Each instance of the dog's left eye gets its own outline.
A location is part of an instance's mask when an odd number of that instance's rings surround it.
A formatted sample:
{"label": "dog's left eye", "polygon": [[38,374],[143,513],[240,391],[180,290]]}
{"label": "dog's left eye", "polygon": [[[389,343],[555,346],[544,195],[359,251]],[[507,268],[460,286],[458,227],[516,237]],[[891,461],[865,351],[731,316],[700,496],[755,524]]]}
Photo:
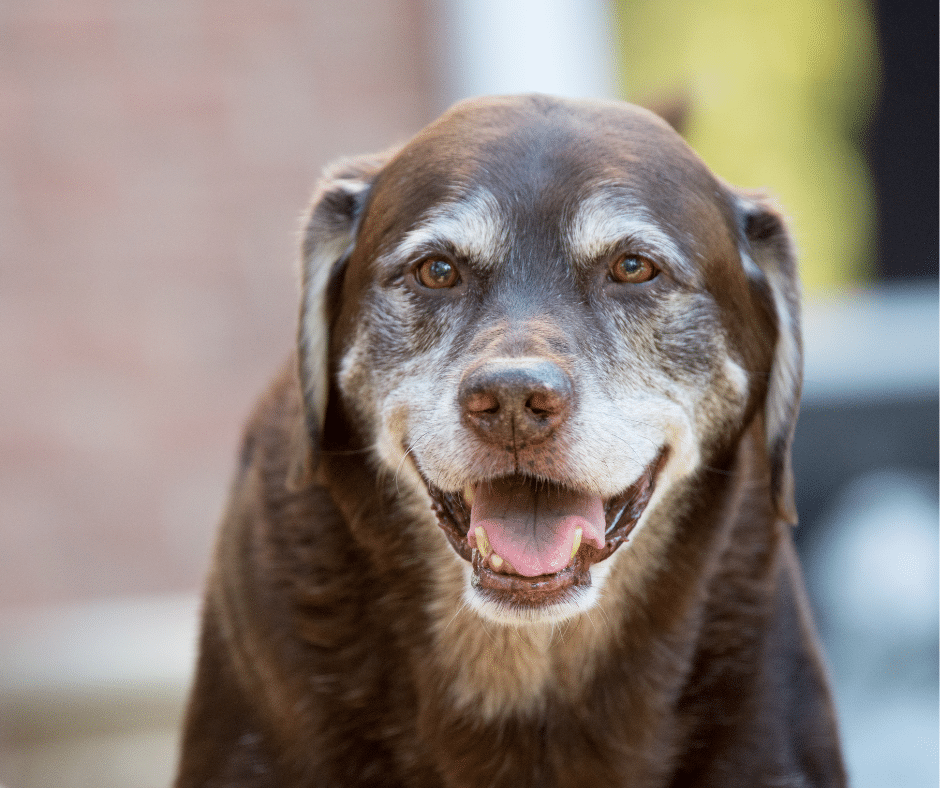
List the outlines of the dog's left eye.
{"label": "dog's left eye", "polygon": [[659,271],[647,258],[638,255],[626,254],[617,257],[610,266],[610,276],[615,281],[625,283],[640,283],[650,281],[658,275]]}
{"label": "dog's left eye", "polygon": [[457,267],[448,260],[440,258],[428,258],[419,263],[414,272],[415,276],[419,283],[428,288],[435,289],[451,288],[455,286],[461,281]]}

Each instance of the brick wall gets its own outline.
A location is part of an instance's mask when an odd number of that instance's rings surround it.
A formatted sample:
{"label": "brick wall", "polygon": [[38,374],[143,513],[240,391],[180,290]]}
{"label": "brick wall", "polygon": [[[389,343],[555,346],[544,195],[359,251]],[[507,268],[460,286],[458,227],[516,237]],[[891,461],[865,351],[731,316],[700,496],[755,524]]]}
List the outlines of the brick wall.
{"label": "brick wall", "polygon": [[411,135],[436,114],[434,77],[428,59],[429,22],[424,0],[267,0],[263,3],[234,0],[8,0],[0,6],[0,606],[8,607],[109,595],[194,590],[200,586],[231,471],[240,426],[256,394],[290,349],[294,330],[296,296],[294,251],[297,222],[320,168],[336,155],[367,152]]}

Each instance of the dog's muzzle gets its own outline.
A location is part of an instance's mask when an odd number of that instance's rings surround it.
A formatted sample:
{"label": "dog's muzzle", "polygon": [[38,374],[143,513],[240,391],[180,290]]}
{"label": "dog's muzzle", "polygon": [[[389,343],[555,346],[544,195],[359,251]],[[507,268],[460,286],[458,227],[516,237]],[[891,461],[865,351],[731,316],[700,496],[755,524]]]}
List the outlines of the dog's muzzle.
{"label": "dog's muzzle", "polygon": [[[485,479],[468,485],[460,492],[444,492],[424,477],[438,521],[456,552],[473,565],[473,584],[480,593],[502,603],[539,608],[562,600],[569,588],[590,586],[590,566],[609,557],[628,538],[651,498],[659,474],[669,452],[664,446],[629,489],[608,499],[536,473],[526,472]],[[471,369],[462,380],[458,397],[463,423],[494,450],[516,459],[522,451],[537,455],[572,411],[574,390],[568,375],[553,362],[538,358],[492,359]]]}

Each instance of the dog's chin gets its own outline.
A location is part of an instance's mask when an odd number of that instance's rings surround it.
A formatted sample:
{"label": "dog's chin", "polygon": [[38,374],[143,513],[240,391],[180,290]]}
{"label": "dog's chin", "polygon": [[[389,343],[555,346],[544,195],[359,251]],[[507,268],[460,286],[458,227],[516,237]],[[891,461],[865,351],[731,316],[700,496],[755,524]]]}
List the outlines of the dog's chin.
{"label": "dog's chin", "polygon": [[[648,505],[668,456],[668,447],[663,447],[634,483],[621,493],[603,501],[604,530],[603,542],[574,544],[569,562],[557,571],[543,574],[522,573],[492,551],[488,542],[481,546],[471,534],[472,487],[465,492],[445,492],[423,477],[439,524],[457,554],[467,562],[466,602],[482,616],[496,622],[510,624],[564,621],[589,610],[599,599],[599,588],[609,569],[608,558],[629,541],[631,533]],[[517,475],[510,483],[518,487],[543,488],[547,484],[563,488],[563,484]],[[569,492],[561,495],[578,496]]]}

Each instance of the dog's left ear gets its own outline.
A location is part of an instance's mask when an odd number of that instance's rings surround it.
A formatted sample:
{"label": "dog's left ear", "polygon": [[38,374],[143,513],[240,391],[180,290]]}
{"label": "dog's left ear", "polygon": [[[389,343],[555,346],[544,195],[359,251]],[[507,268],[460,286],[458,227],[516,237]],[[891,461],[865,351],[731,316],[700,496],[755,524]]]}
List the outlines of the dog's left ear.
{"label": "dog's left ear", "polygon": [[309,484],[318,465],[320,444],[330,387],[328,363],[331,301],[337,298],[346,261],[352,249],[362,213],[374,180],[393,152],[337,162],[325,170],[304,220],[301,248],[301,311],[298,331],[299,375],[304,401],[304,423],[299,425],[291,447],[292,461],[288,476],[288,486],[299,490]]}
{"label": "dog's left ear", "polygon": [[791,452],[802,387],[803,352],[800,325],[800,288],[793,245],[782,216],[761,195],[739,195],[738,206],[746,248],[743,254],[745,268],[753,289],[767,304],[775,318],[777,333],[765,404],[766,445],[770,461],[772,495],[778,517],[793,524],[797,522]]}
{"label": "dog's left ear", "polygon": [[684,136],[688,127],[693,104],[691,92],[686,89],[677,89],[671,92],[650,97],[639,103],[656,114],[668,123],[678,133]]}

